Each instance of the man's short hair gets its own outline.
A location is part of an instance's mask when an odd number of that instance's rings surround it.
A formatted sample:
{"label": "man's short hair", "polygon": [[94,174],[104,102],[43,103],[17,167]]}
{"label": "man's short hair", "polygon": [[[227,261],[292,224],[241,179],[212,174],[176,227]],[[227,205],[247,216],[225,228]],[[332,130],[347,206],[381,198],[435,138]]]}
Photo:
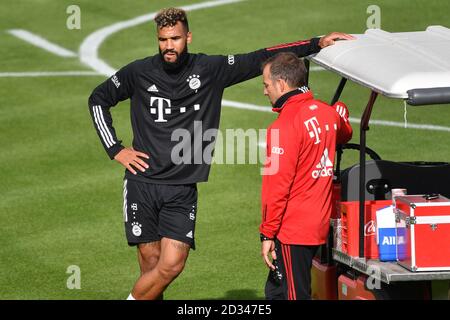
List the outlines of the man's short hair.
{"label": "man's short hair", "polygon": [[165,8],[159,11],[157,15],[155,16],[154,20],[156,23],[158,29],[166,27],[171,27],[176,26],[177,22],[181,22],[189,33],[189,26],[187,16],[185,11],[181,9],[172,7],[170,8]]}
{"label": "man's short hair", "polygon": [[263,63],[262,67],[263,71],[267,65],[269,65],[270,77],[273,81],[280,79],[284,80],[289,86],[294,88],[299,87],[306,85],[306,68],[304,63],[302,59],[298,58],[294,53],[288,52],[281,52],[269,58]]}

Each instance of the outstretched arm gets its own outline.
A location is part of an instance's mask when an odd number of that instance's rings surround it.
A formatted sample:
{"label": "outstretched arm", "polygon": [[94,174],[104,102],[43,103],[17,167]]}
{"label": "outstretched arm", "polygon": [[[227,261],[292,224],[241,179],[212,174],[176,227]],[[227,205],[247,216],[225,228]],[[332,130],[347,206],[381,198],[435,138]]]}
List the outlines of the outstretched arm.
{"label": "outstretched arm", "polygon": [[338,32],[333,32],[320,38],[319,42],[319,46],[321,49],[331,45],[335,45],[335,41],[346,40],[351,40],[355,39],[355,37],[349,34]]}
{"label": "outstretched arm", "polygon": [[351,35],[338,32],[334,32],[320,38],[318,37],[307,40],[302,40],[294,42],[281,44],[267,48],[244,54],[240,54],[224,56],[210,56],[211,63],[214,67],[212,71],[216,78],[222,83],[223,87],[227,87],[253,78],[262,74],[261,67],[262,63],[270,57],[280,52],[292,52],[298,56],[303,57],[319,52],[321,49],[334,44],[338,40],[349,40],[354,38]]}

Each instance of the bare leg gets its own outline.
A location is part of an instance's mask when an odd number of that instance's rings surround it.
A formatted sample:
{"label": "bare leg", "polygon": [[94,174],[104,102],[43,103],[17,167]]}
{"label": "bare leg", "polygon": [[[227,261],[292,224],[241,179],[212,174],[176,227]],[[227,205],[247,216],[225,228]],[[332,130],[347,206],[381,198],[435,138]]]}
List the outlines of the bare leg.
{"label": "bare leg", "polygon": [[182,272],[189,253],[190,246],[187,244],[176,240],[165,238],[161,238],[161,250],[159,259],[156,265],[151,271],[143,273],[136,283],[132,291],[133,297],[137,299],[146,299],[150,300],[157,299],[171,282]]}
{"label": "bare leg", "polygon": [[[142,243],[138,245],[138,249],[137,251],[139,264],[141,272],[140,276],[147,272],[149,272],[155,268],[158,262],[160,256],[161,248],[161,244],[159,240],[154,242],[146,243]],[[159,300],[163,300],[163,293],[156,299]]]}
{"label": "bare leg", "polygon": [[145,273],[150,271],[156,266],[160,256],[161,248],[161,244],[159,240],[154,242],[146,243],[142,243],[138,245],[138,257],[141,273],[141,277]]}

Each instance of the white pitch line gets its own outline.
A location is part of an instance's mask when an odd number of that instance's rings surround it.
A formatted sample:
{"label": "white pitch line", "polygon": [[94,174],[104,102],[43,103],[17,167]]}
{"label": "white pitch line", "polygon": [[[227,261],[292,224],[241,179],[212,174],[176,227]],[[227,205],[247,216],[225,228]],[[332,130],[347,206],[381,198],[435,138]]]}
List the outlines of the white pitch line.
{"label": "white pitch line", "polygon": [[320,66],[310,66],[310,69],[308,70],[313,71],[322,71],[326,70],[326,69]]}
{"label": "white pitch line", "polygon": [[[79,54],[81,62],[87,65],[96,71],[109,77],[117,71],[104,61],[98,57],[98,50],[100,46],[108,37],[117,32],[152,20],[158,12],[154,12],[148,14],[136,17],[135,18],[113,24],[109,26],[99,29],[85,38],[79,49]],[[214,7],[234,3],[245,1],[246,0],[221,0],[217,1],[211,1],[190,5],[182,6],[181,8],[187,11],[191,11],[206,8]]]}
{"label": "white pitch line", "polygon": [[0,72],[0,78],[7,77],[46,77],[67,76],[97,76],[102,75],[97,72],[93,71],[58,71],[54,72]]}
{"label": "white pitch line", "polygon": [[241,109],[251,110],[263,112],[272,112],[272,108],[271,107],[259,106],[246,103],[239,102],[222,99],[222,105],[224,106]]}
{"label": "white pitch line", "polygon": [[[425,124],[417,124],[407,122],[407,128],[426,130],[441,131],[450,132],[450,127],[440,126]],[[369,125],[372,125],[370,124],[385,126],[400,127],[404,128],[405,124],[401,122],[388,121],[384,120],[370,120]],[[350,117],[350,122],[360,123],[360,119]]]}
{"label": "white pitch line", "polygon": [[[145,15],[128,20],[116,23],[98,30],[91,34],[84,40],[79,49],[79,56],[81,61],[96,71],[104,75],[109,76],[115,73],[115,69],[111,67],[104,61],[98,57],[98,50],[102,43],[111,35],[124,29],[132,27],[149,21],[153,19],[156,12]],[[190,11],[205,8],[240,2],[246,0],[220,0],[216,1],[210,1],[181,7],[185,10]],[[271,108],[227,100],[222,100],[222,105],[230,107],[265,112],[272,112]],[[450,133],[450,128],[441,126],[412,124],[408,123],[409,128],[428,130],[446,131]],[[403,127],[403,123],[379,120],[371,120],[369,123],[387,126]],[[324,69],[318,66],[312,66],[311,71],[319,71]],[[360,119],[350,118],[351,122],[359,123]]]}
{"label": "white pitch line", "polygon": [[[272,108],[270,107],[261,106],[233,101],[223,99],[222,102],[223,106],[235,108],[240,109],[250,110],[262,112],[272,112]],[[450,132],[450,127],[440,126],[425,124],[416,124],[408,122],[408,128],[414,129],[427,130],[439,131]],[[375,125],[395,127],[404,127],[404,122],[399,122],[380,120],[372,120],[371,118],[369,125]],[[360,119],[351,117],[348,119],[353,123],[360,123]]]}
{"label": "white pitch line", "polygon": [[[0,78],[6,78],[11,77],[15,78],[26,77],[55,77],[59,76],[63,77],[72,76],[104,76],[104,75],[95,71],[54,71],[48,72],[42,71],[44,72],[0,72]],[[229,101],[227,102],[239,105],[242,103]],[[321,70],[311,70],[314,71],[319,71],[326,70],[322,68]],[[261,111],[256,109],[254,110]],[[265,111],[267,110],[262,110]]]}
{"label": "white pitch line", "polygon": [[28,31],[20,29],[12,29],[6,31],[14,36],[23,40],[38,47],[54,54],[63,57],[77,57],[76,53],[73,52],[53,43],[52,43],[38,35],[32,33]]}

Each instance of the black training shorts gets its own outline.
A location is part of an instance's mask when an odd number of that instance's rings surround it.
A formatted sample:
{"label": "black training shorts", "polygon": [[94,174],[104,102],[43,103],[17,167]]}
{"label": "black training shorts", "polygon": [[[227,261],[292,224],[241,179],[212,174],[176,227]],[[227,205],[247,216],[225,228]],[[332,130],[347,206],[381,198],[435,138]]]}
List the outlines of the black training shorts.
{"label": "black training shorts", "polygon": [[195,243],[194,239],[196,214],[197,208],[197,189],[196,184],[180,185],[169,185],[146,183],[128,179],[124,179],[124,203],[123,207],[126,235],[129,246],[145,243],[157,241],[164,237],[180,241],[189,244],[192,249],[195,249]]}

